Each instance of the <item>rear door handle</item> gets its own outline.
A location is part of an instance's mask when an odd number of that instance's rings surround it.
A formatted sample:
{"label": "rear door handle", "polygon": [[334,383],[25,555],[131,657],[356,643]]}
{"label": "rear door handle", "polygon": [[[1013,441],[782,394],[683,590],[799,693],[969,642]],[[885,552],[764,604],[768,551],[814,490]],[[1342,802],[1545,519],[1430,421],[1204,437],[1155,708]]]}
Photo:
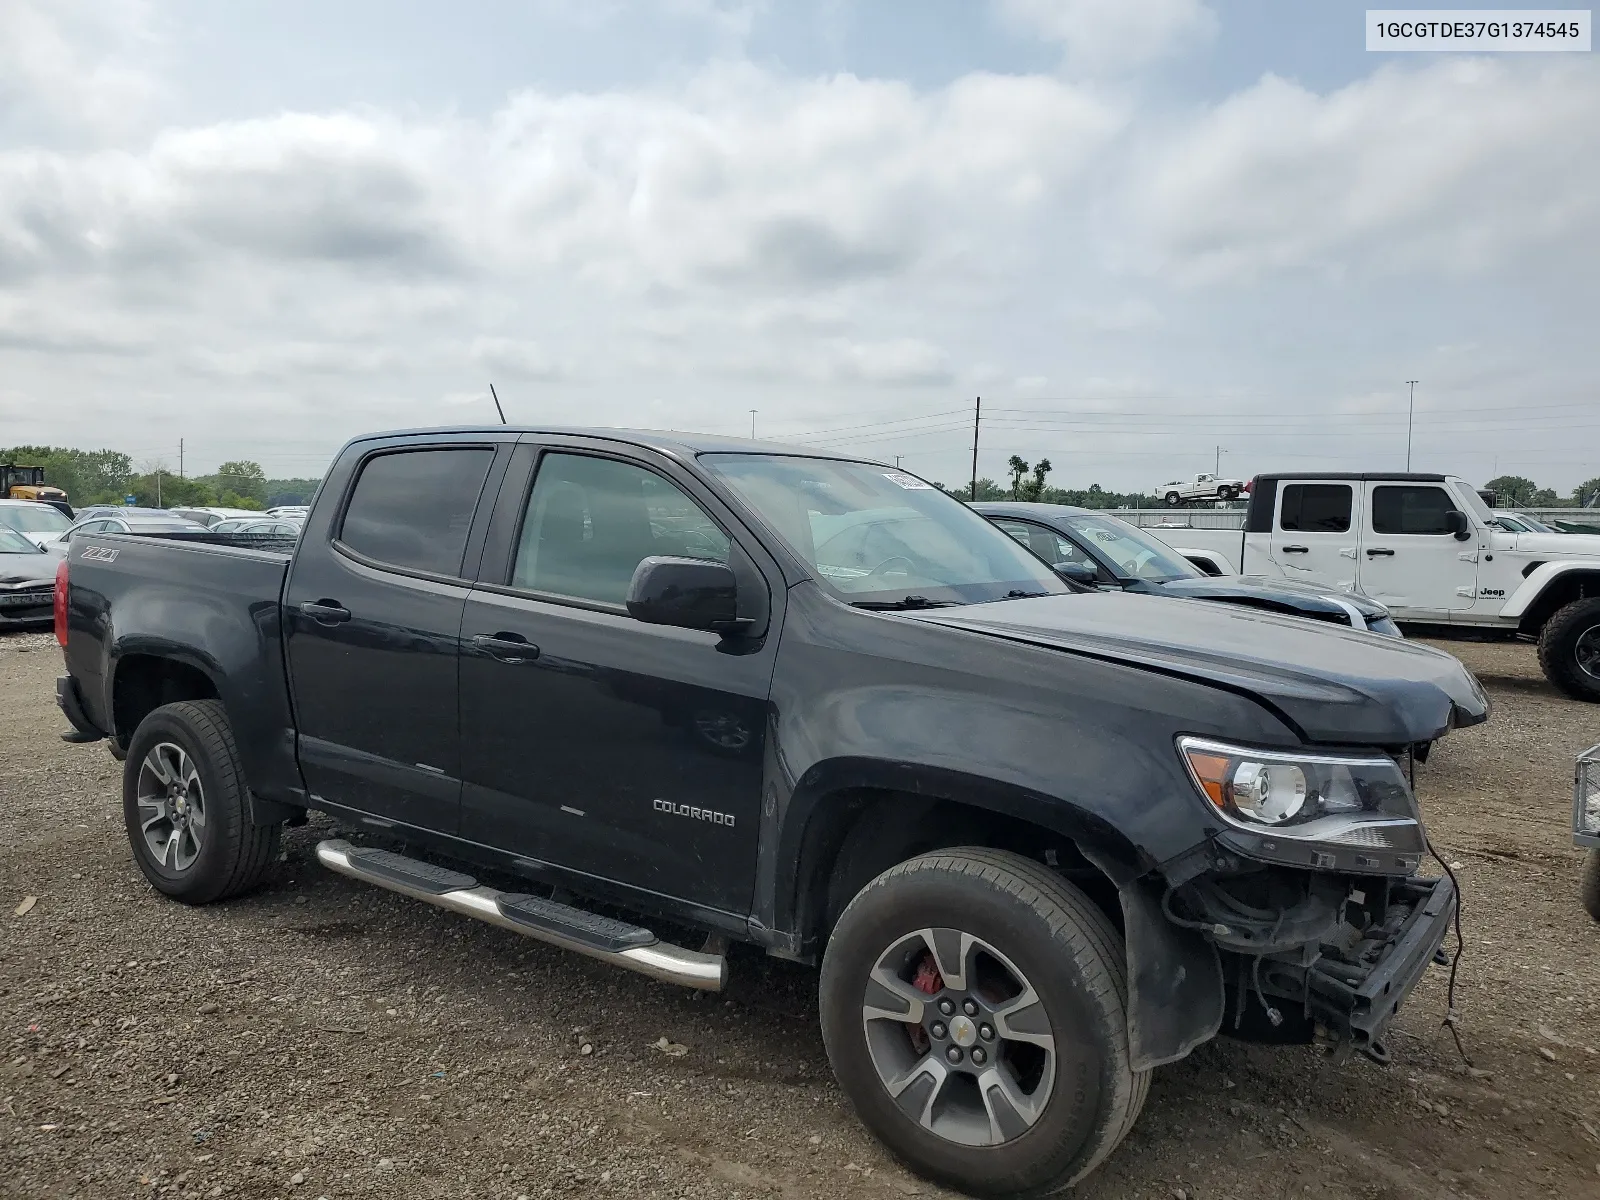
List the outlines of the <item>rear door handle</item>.
{"label": "rear door handle", "polygon": [[1368,548],[1365,552],[1368,557],[1387,556],[1393,557],[1394,553],[1392,549],[1377,547],[1372,548]]}
{"label": "rear door handle", "polygon": [[539,657],[540,649],[521,635],[513,633],[499,632],[491,635],[477,635],[472,638],[473,647],[503,663],[515,665],[534,661]]}
{"label": "rear door handle", "polygon": [[299,607],[300,612],[322,625],[331,626],[347,622],[351,619],[352,613],[336,601],[324,599],[319,601],[302,603]]}
{"label": "rear door handle", "polygon": [[1299,545],[1288,545],[1282,547],[1283,552],[1288,553],[1309,553],[1308,547]]}

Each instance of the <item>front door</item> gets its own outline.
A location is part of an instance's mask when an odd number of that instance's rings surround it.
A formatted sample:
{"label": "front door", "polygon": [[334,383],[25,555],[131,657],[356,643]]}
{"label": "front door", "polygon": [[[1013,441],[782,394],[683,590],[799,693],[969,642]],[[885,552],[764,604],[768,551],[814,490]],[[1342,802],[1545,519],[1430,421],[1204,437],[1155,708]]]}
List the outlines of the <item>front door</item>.
{"label": "front door", "polygon": [[1478,552],[1475,539],[1457,540],[1450,527],[1447,515],[1459,505],[1441,483],[1368,483],[1362,535],[1359,582],[1361,591],[1389,607],[1400,620],[1446,619],[1448,614],[1473,607],[1477,588]]}
{"label": "front door", "polygon": [[544,450],[524,503],[495,521],[517,529],[497,573],[486,553],[485,578],[466,603],[461,680],[464,777],[462,835],[583,875],[729,912],[748,912],[753,881],[775,635],[756,645],[725,644],[717,634],[644,624],[629,617],[623,603],[635,566],[650,554],[730,560],[730,535],[667,469],[613,453],[585,453],[573,448]]}
{"label": "front door", "polygon": [[462,577],[464,552],[495,450],[484,446],[430,447],[380,453],[362,462],[337,528],[317,529],[295,560],[284,607],[288,665],[298,726],[300,766],[313,795],[388,820],[453,834],[459,818],[460,767],[457,722],[457,676],[460,624],[469,587]]}
{"label": "front door", "polygon": [[1287,479],[1278,486],[1279,507],[1270,542],[1270,556],[1286,578],[1352,592],[1357,587],[1359,536],[1353,518],[1356,484],[1341,482],[1296,482]]}

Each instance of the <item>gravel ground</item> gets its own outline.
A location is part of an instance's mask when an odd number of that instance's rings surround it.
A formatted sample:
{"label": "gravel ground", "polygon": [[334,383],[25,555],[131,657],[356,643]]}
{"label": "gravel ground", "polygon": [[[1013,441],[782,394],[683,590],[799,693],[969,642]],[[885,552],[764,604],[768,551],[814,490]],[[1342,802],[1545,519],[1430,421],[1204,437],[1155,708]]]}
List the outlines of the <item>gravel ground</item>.
{"label": "gravel ground", "polygon": [[[102,748],[64,745],[52,693],[61,658],[48,634],[1,637],[0,922],[0,1197],[249,1197],[796,1197],[946,1195],[903,1171],[857,1126],[829,1074],[816,1025],[813,972],[750,954],[737,956],[725,996],[696,996],[326,873],[311,854],[327,823],[291,831],[275,880],[254,895],[208,909],[189,909],[154,894],[133,866],[120,819],[119,767]],[[1099,1198],[1600,1196],[1600,932],[1576,903],[1578,858],[1567,837],[1572,757],[1600,738],[1600,708],[1563,701],[1544,685],[1528,645],[1449,643],[1485,683],[1497,708],[1490,724],[1447,738],[1418,781],[1434,839],[1464,884],[1466,943],[1458,993],[1469,1068],[1443,1028],[1445,971],[1434,970],[1394,1026],[1392,1066],[1218,1040],[1157,1075],[1140,1125],[1082,1193]]]}

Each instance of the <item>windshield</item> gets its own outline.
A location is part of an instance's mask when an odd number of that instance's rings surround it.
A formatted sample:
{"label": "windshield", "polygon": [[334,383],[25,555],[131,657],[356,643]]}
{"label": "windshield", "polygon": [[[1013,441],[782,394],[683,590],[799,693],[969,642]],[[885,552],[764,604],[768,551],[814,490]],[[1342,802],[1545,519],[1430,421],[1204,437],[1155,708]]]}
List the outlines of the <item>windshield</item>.
{"label": "windshield", "polygon": [[912,475],[868,463],[770,455],[707,454],[700,460],[734,489],[836,593],[855,604],[897,604],[911,598],[932,603],[977,603],[1022,595],[1070,592],[1056,575],[1004,533],[957,500]]}
{"label": "windshield", "polygon": [[1156,583],[1201,575],[1200,571],[1167,546],[1120,519],[1095,515],[1074,514],[1061,517],[1062,522],[1081,536],[1095,552],[1111,561],[1121,576]]}
{"label": "windshield", "polygon": [[1481,524],[1487,526],[1492,522],[1493,516],[1488,506],[1474,488],[1460,480],[1452,480],[1453,489],[1458,499],[1463,502],[1465,508],[1473,513]]}
{"label": "windshield", "polygon": [[33,542],[8,527],[0,527],[0,553],[27,553],[36,554],[41,552]]}
{"label": "windshield", "polygon": [[0,523],[14,530],[26,533],[56,533],[69,528],[72,523],[56,509],[47,505],[40,504],[36,507],[29,505],[0,505]]}

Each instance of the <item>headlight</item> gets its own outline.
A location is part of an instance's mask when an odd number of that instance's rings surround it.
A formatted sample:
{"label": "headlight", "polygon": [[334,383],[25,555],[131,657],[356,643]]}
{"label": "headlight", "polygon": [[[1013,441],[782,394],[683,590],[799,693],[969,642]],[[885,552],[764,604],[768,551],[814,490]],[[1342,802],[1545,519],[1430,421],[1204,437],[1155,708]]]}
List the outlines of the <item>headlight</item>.
{"label": "headlight", "polygon": [[1357,756],[1266,751],[1191,737],[1179,738],[1179,748],[1195,786],[1221,818],[1235,829],[1259,836],[1234,842],[1245,853],[1318,867],[1394,873],[1416,870],[1425,842],[1414,801],[1398,764],[1387,755]]}

